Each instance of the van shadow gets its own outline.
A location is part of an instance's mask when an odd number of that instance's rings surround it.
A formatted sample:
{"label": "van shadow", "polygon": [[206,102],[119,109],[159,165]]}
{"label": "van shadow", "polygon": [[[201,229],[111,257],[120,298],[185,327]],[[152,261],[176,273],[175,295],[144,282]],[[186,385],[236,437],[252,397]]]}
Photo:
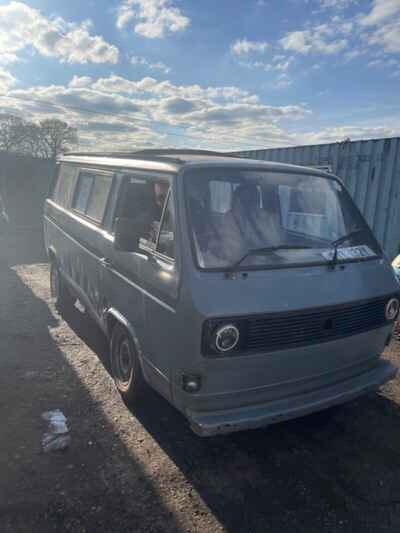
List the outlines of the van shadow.
{"label": "van shadow", "polygon": [[[154,392],[149,392],[144,405],[131,410],[132,414],[142,425],[180,470],[227,532],[297,531],[305,533],[327,531],[382,531],[399,531],[400,515],[396,499],[400,499],[400,410],[397,402],[379,394],[373,394],[348,404],[300,419],[280,424],[261,430],[247,431],[227,436],[201,439],[193,434],[183,416]],[[68,322],[82,340],[95,350],[107,368],[107,343],[93,322],[75,320],[70,316]]]}
{"label": "van shadow", "polygon": [[[128,450],[109,419],[83,383],[75,368],[60,347],[66,345],[66,349],[73,349],[74,344],[68,336],[67,328],[54,314],[45,301],[44,282],[49,275],[45,265],[36,265],[35,276],[40,278],[34,292],[15,271],[2,264],[0,268],[0,418],[1,422],[0,439],[0,530],[6,533],[37,531],[44,533],[57,530],[109,532],[114,531],[157,531],[180,532],[181,528],[171,511],[167,509],[151,479],[146,475],[141,464]],[[39,443],[46,428],[40,413],[55,408],[61,409],[67,417],[71,433],[71,446],[65,453],[44,454]],[[119,465],[122,460],[123,467],[135,481],[136,492],[134,498],[125,492]],[[149,512],[149,501],[155,507],[156,513]],[[59,338],[61,343],[55,342],[54,338]]]}
{"label": "van shadow", "polygon": [[0,236],[0,263],[12,266],[22,264],[34,264],[43,262],[47,262],[47,258],[44,245],[43,232],[43,227],[20,228],[10,225],[4,234]]}

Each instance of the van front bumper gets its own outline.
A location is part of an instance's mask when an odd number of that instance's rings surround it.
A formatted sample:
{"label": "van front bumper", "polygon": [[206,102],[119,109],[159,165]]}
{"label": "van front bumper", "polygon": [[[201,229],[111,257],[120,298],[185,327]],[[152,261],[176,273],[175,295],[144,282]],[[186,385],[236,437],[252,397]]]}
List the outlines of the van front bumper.
{"label": "van front bumper", "polygon": [[264,427],[279,422],[299,417],[331,407],[351,400],[376,389],[396,376],[398,369],[386,360],[379,360],[379,362],[373,369],[336,384],[320,388],[313,391],[260,404],[220,411],[213,411],[201,412],[189,409],[185,412],[190,421],[193,431],[200,436],[210,436],[231,433],[237,431]]}

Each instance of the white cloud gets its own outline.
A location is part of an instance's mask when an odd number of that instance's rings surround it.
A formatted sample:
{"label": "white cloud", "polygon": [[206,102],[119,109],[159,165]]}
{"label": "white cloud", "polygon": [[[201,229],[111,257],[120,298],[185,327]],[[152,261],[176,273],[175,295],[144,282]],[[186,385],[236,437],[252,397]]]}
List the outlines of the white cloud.
{"label": "white cloud", "polygon": [[400,0],[373,0],[373,4],[371,12],[367,15],[360,17],[360,23],[365,26],[371,26],[376,25],[385,21],[397,14],[400,13]]}
{"label": "white cloud", "polygon": [[259,53],[264,53],[269,46],[269,44],[265,41],[251,41],[245,38],[243,39],[239,39],[232,43],[231,48],[232,53],[238,56],[247,55],[254,52]]}
{"label": "white cloud", "polygon": [[130,60],[131,64],[143,66],[148,68],[151,70],[158,70],[163,72],[167,75],[171,70],[171,68],[166,65],[162,62],[149,62],[146,58],[137,56],[132,56]]}
{"label": "white cloud", "polygon": [[363,49],[354,48],[354,49],[348,51],[344,54],[344,58],[345,62],[349,62],[367,53],[367,50]]}
{"label": "white cloud", "polygon": [[[235,41],[231,46],[231,51],[238,59],[241,66],[254,69],[260,69],[270,73],[274,72],[279,73],[287,72],[296,54],[306,56],[339,56],[338,62],[343,65],[357,58],[363,57],[365,65],[373,66],[377,57],[400,53],[400,0],[371,0],[368,4],[368,9],[362,14],[347,16],[342,13],[336,13],[319,24],[308,23],[302,28],[288,32],[275,42],[270,44],[265,41],[250,41],[246,39]],[[323,9],[333,8],[342,9],[355,5],[365,7],[366,2],[362,3],[357,0],[314,0]],[[289,85],[291,81],[288,76],[284,79],[278,76],[275,80],[269,81],[269,86],[283,87]],[[263,58],[255,58],[256,52],[264,54]],[[265,59],[269,49],[273,59]],[[274,59],[282,54],[281,60]],[[394,64],[390,66],[397,68]]]}
{"label": "white cloud", "polygon": [[81,88],[88,87],[93,84],[93,80],[91,77],[87,76],[81,76],[74,75],[68,86],[71,88]]}
{"label": "white cloud", "polygon": [[242,66],[251,69],[260,69],[266,72],[271,73],[278,73],[278,78],[270,82],[269,85],[274,88],[284,88],[289,87],[292,83],[292,79],[290,81],[287,73],[291,64],[292,64],[294,60],[293,56],[288,58],[281,55],[277,55],[273,57],[271,62],[259,61],[251,61],[247,60],[238,62]]}
{"label": "white cloud", "polygon": [[277,79],[270,82],[269,86],[273,89],[285,89],[289,87],[293,84],[293,80],[289,78],[287,74],[281,74]]}
{"label": "white cloud", "polygon": [[383,25],[366,37],[367,41],[370,45],[377,45],[381,47],[388,53],[400,53],[400,19],[393,22],[388,23]]}
{"label": "white cloud", "polygon": [[[253,145],[280,144],[290,142],[290,134],[281,127],[280,122],[299,121],[310,115],[311,111],[304,105],[273,106],[260,101],[257,95],[229,86],[174,85],[169,81],[160,81],[148,77],[136,81],[113,75],[99,79],[74,76],[68,86],[58,85],[42,86],[9,91],[10,96],[5,103],[27,118],[38,120],[49,114],[57,116],[78,127],[85,146],[99,147],[106,138],[110,149],[152,144],[163,145],[176,145],[177,139],[184,145],[229,150]],[[181,137],[173,136],[178,127]],[[19,99],[13,100],[12,95]]]}
{"label": "white cloud", "polygon": [[335,32],[337,32],[345,34],[351,34],[354,28],[354,23],[350,20],[343,19],[342,17],[335,15],[331,20],[331,24],[330,22],[331,27],[333,27]]}
{"label": "white cloud", "polygon": [[[74,76],[68,86],[53,85],[8,91],[11,97],[2,100],[5,109],[12,111],[32,120],[40,120],[48,115],[58,117],[78,127],[81,149],[95,150],[132,149],[152,146],[164,147],[168,146],[199,147],[220,150],[237,150],[252,147],[264,147],[339,142],[349,137],[355,139],[383,137],[400,133],[400,121],[393,117],[387,120],[382,119],[380,125],[356,125],[334,126],[312,131],[305,130],[304,121],[311,116],[311,110],[304,105],[275,106],[262,101],[255,95],[235,87],[223,86],[175,85],[170,82],[147,78],[134,80],[112,75],[97,80],[86,76]],[[283,72],[275,87],[281,89],[288,82]],[[298,130],[293,129],[298,124],[302,125]]]}
{"label": "white cloud", "polygon": [[264,72],[277,74],[276,78],[268,82],[269,87],[276,89],[281,89],[289,87],[292,83],[287,74],[290,66],[293,62],[294,58],[281,53],[276,53],[268,60],[254,59],[254,53],[263,54],[272,46],[264,41],[250,41],[246,39],[242,39],[234,42],[231,46],[231,52],[238,57],[238,64],[246,68],[263,70]]}
{"label": "white cloud", "polygon": [[170,34],[183,31],[189,26],[190,20],[187,16],[183,15],[180,9],[174,6],[172,0],[124,0],[119,7],[117,17],[117,28],[125,28],[128,24],[133,23],[133,28],[136,33],[148,38],[160,38]]}
{"label": "white cloud", "polygon": [[378,58],[368,62],[367,66],[370,68],[393,68],[400,67],[400,60],[397,60],[393,58],[391,59]]}
{"label": "white cloud", "polygon": [[45,56],[58,58],[61,62],[74,63],[117,63],[119,53],[116,47],[106,42],[101,36],[90,35],[91,21],[85,21],[80,24],[69,23],[60,17],[52,19],[46,18],[39,10],[32,8],[21,2],[14,1],[0,7],[0,56],[5,55],[9,58],[15,58],[16,53],[31,45],[36,51]]}
{"label": "white cloud", "polygon": [[326,9],[332,8],[339,9],[345,9],[349,7],[350,5],[359,3],[358,2],[358,0],[320,0],[320,4],[321,8]]}
{"label": "white cloud", "polygon": [[12,53],[2,52],[0,55],[0,65],[6,65],[18,62],[19,60],[18,56],[14,53]]}
{"label": "white cloud", "polygon": [[146,77],[136,81],[115,75],[111,75],[106,78],[100,78],[93,83],[92,87],[95,91],[117,93],[140,96],[144,94],[154,95],[158,98],[176,97],[194,99],[208,99],[222,101],[238,101],[252,103],[258,101],[257,95],[252,95],[247,91],[232,86],[202,87],[199,85],[174,85],[169,80],[159,81],[151,77]]}
{"label": "white cloud", "polygon": [[383,62],[382,59],[376,59],[368,62],[367,66],[371,68],[379,67],[382,66]]}
{"label": "white cloud", "polygon": [[1,67],[0,68],[0,92],[6,92],[15,85],[17,81],[15,77],[10,73]]}
{"label": "white cloud", "polygon": [[358,23],[364,28],[366,32],[362,37],[370,46],[378,46],[383,49],[386,53],[400,53],[400,0],[374,0],[371,11],[367,14],[358,16]]}
{"label": "white cloud", "polygon": [[322,24],[311,29],[307,29],[299,31],[288,32],[279,42],[283,49],[306,55],[310,53],[319,53],[329,55],[336,54],[344,49],[348,44],[346,38],[337,38],[338,27],[330,26],[326,24]]}
{"label": "white cloud", "polygon": [[390,127],[381,126],[371,127],[359,126],[353,125],[355,126],[345,126],[325,128],[317,132],[312,132],[301,135],[301,142],[305,144],[314,144],[338,142],[348,139],[355,140],[359,140],[377,138],[381,138],[393,136],[400,131],[400,128],[396,130]]}

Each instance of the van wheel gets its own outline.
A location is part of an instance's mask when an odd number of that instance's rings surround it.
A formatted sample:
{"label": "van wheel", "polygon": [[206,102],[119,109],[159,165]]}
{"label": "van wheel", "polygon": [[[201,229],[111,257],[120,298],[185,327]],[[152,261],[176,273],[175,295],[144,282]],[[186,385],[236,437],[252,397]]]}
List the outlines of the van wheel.
{"label": "van wheel", "polygon": [[123,326],[116,324],[112,333],[110,345],[110,354],[111,372],[117,388],[124,402],[128,405],[132,405],[136,404],[146,391],[147,386],[145,382],[136,349],[129,333]]}
{"label": "van wheel", "polygon": [[53,260],[51,264],[50,271],[50,285],[51,295],[54,300],[55,306],[59,311],[64,310],[68,308],[72,308],[75,302],[75,300],[68,289],[60,273],[59,269],[55,260]]}

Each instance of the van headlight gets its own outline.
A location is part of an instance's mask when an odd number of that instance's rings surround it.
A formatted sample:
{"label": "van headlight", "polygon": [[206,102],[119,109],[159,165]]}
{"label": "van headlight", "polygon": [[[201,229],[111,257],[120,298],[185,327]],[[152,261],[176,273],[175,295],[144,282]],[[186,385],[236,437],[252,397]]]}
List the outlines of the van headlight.
{"label": "van headlight", "polygon": [[203,331],[202,352],[207,357],[220,357],[234,355],[240,355],[244,348],[245,332],[245,326],[244,321],[238,320],[239,321],[215,320],[211,319],[204,323]]}
{"label": "van headlight", "polygon": [[220,352],[225,352],[233,350],[237,345],[239,341],[240,335],[238,328],[232,324],[228,324],[221,327],[216,330],[213,336],[213,340],[215,344],[216,349]]}
{"label": "van headlight", "polygon": [[391,298],[387,303],[385,309],[385,316],[386,320],[390,322],[394,321],[397,317],[399,313],[400,303],[398,299],[396,298]]}

